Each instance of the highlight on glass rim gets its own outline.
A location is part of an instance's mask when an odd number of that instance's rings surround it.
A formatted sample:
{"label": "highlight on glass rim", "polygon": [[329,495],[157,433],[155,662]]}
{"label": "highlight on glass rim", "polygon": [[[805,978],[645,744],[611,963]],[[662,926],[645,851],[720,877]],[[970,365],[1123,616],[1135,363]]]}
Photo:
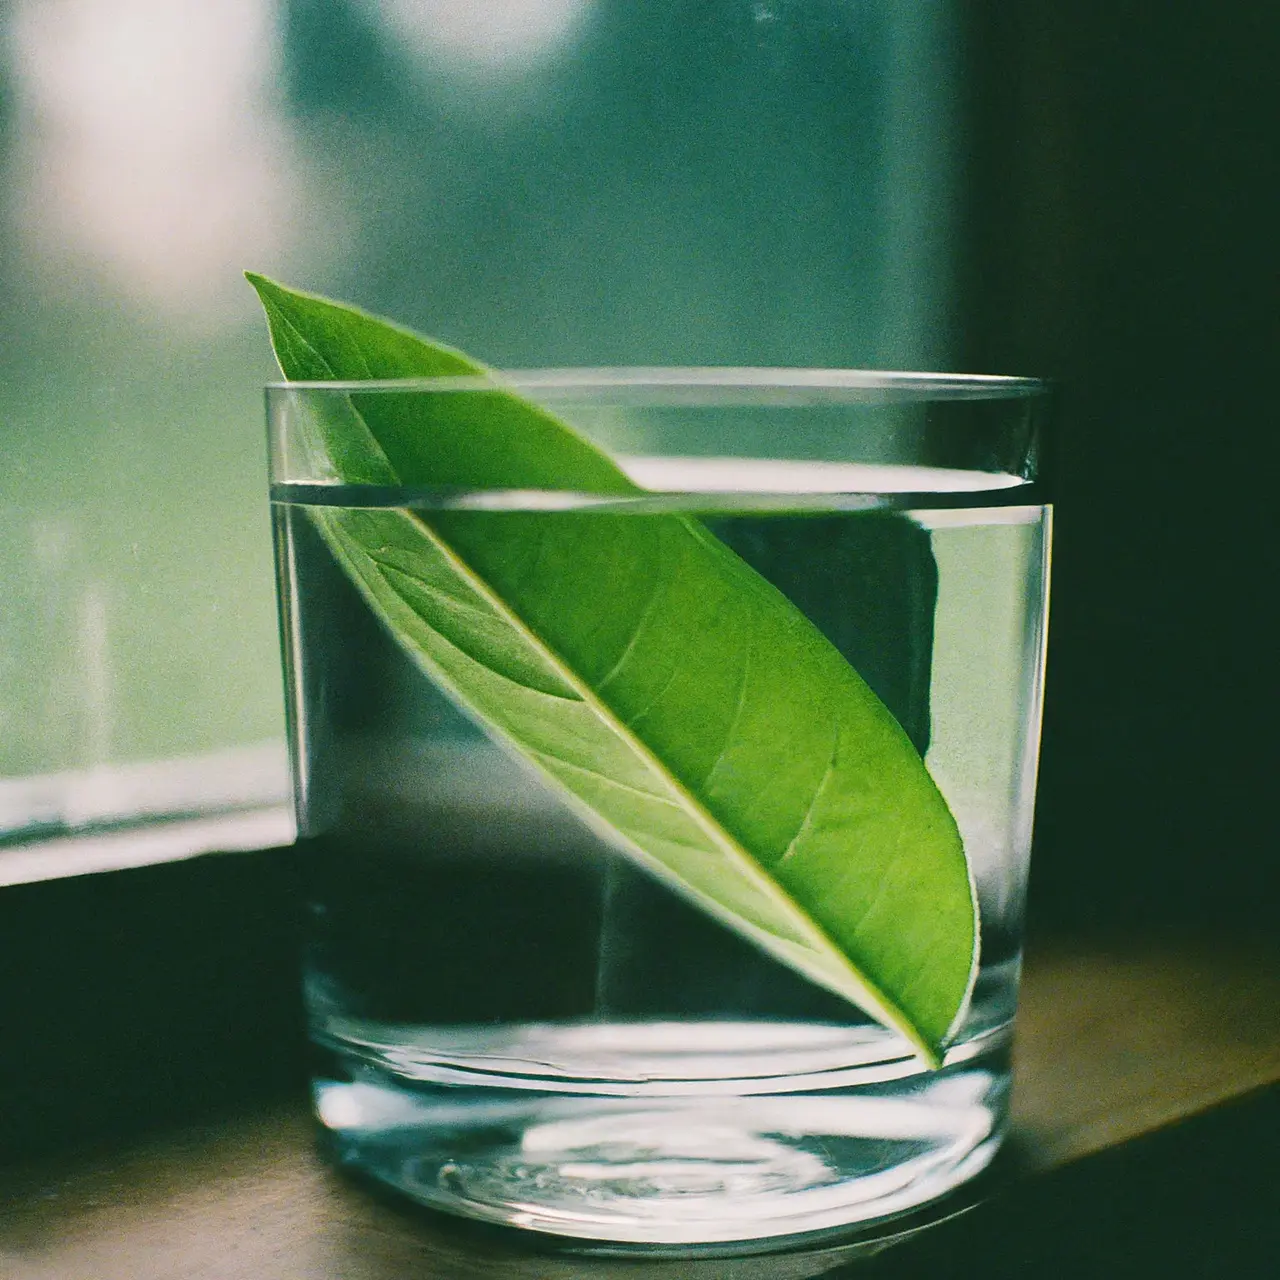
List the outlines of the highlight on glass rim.
{"label": "highlight on glass rim", "polygon": [[[889,422],[909,443],[923,404],[980,406],[956,424],[1012,441],[1030,457],[1034,394],[1025,380],[823,378],[789,395],[744,374],[497,375],[464,354],[356,309],[252,275],[285,381],[269,389],[272,483],[295,785],[316,923],[307,958],[308,1013],[326,1064],[314,1080],[317,1111],[341,1158],[435,1208],[596,1244],[680,1249],[787,1238],[888,1219],[944,1196],[991,1160],[1003,1130],[1039,706],[1047,521],[1026,466],[995,473],[910,456],[891,462],[857,456],[863,421]],[[818,441],[816,458],[733,457],[745,439]],[[715,473],[787,477],[779,493],[715,482]],[[646,452],[610,447],[603,422]]]}

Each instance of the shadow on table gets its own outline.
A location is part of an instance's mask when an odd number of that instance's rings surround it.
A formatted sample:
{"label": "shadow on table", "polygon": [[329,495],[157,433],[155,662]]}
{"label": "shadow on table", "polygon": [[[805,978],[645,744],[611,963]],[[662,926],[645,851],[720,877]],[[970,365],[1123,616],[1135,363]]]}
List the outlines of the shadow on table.
{"label": "shadow on table", "polygon": [[1137,1141],[1028,1181],[977,1209],[862,1265],[828,1274],[870,1280],[941,1280],[1070,1277],[1239,1277],[1273,1275],[1280,1244],[1280,1091],[1275,1086]]}

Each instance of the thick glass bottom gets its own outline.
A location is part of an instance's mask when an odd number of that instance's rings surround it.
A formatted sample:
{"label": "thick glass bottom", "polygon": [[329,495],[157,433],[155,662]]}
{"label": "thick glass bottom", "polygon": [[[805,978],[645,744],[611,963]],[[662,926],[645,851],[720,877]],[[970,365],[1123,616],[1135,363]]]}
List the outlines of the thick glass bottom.
{"label": "thick glass bottom", "polygon": [[316,1078],[316,1107],[340,1161],[430,1207],[465,1217],[549,1234],[585,1251],[688,1253],[789,1247],[819,1235],[890,1222],[942,1198],[986,1168],[999,1146],[1009,1102],[1008,1031],[1003,1026],[953,1049],[941,1071],[924,1071],[898,1038],[874,1028],[755,1022],[534,1024],[496,1028],[431,1028],[332,1020],[318,1039],[328,1068]]}

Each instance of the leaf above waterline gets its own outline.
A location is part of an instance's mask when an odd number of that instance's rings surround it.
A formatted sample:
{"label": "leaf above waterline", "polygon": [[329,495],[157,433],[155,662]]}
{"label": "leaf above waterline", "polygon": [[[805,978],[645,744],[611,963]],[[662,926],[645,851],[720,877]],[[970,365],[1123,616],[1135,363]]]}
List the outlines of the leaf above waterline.
{"label": "leaf above waterline", "polygon": [[[310,508],[308,513],[338,562],[403,649],[497,738],[533,764],[590,824],[673,889],[786,964],[906,1036],[934,1066],[965,1005],[976,968],[978,910],[956,822],[910,740],[879,698],[802,613],[697,520],[677,514]],[[351,391],[340,413],[318,416],[315,428],[329,474],[340,483],[496,489],[551,489],[623,496],[642,492],[616,463],[567,424],[495,383],[492,388],[431,394],[407,390]],[[360,311],[249,275],[265,307],[280,368],[292,380],[369,380],[486,374],[466,356]]]}

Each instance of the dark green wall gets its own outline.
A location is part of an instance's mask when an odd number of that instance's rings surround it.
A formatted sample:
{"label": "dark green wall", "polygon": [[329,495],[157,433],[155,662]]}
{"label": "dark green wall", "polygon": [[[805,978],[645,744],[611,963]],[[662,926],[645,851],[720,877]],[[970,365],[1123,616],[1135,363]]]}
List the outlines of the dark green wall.
{"label": "dark green wall", "polygon": [[1270,373],[1277,358],[1276,190],[1278,17],[1273,5],[1237,1],[1223,6],[1031,2],[1018,6],[969,7],[969,212],[963,296],[968,360],[977,365],[1024,367],[1061,379],[1060,431],[1055,450],[1058,505],[1050,669],[1033,899],[1038,910],[1079,920],[1118,917],[1136,926],[1215,913],[1272,926],[1280,895],[1272,804],[1276,711],[1272,660],[1277,573],[1273,438],[1278,424]]}

